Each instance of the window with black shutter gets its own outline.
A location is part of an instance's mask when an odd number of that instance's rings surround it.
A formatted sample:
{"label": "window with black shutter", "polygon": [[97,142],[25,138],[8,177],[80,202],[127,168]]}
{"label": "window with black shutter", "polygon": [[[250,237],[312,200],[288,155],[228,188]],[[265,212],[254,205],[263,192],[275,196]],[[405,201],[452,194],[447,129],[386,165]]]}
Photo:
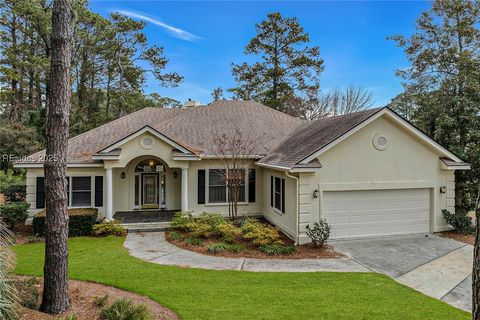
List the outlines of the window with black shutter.
{"label": "window with black shutter", "polygon": [[103,176],[95,176],[95,207],[102,207],[103,205]]}
{"label": "window with black shutter", "polygon": [[198,196],[198,204],[205,204],[205,170],[198,170],[198,192],[197,190]]}
{"label": "window with black shutter", "polygon": [[271,176],[270,183],[270,201],[271,207],[275,206],[273,205],[274,201],[274,178],[275,177]]}
{"label": "window with black shutter", "polygon": [[71,195],[72,193],[71,206],[76,207],[91,206],[91,177],[89,176],[87,177],[71,177]]}
{"label": "window with black shutter", "polygon": [[248,190],[248,201],[253,203],[256,202],[256,171],[255,169],[251,169],[249,170],[249,174],[248,181],[249,179]]}
{"label": "window with black shutter", "polygon": [[37,177],[36,180],[36,207],[37,209],[41,209],[45,208],[45,190],[44,177]]}

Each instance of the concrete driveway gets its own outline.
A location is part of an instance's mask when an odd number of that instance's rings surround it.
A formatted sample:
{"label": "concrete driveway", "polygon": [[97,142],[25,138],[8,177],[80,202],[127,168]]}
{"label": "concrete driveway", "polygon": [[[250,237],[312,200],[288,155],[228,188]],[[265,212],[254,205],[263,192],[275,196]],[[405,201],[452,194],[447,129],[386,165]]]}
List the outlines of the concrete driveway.
{"label": "concrete driveway", "polygon": [[422,234],[358,240],[336,241],[330,243],[338,250],[346,253],[355,261],[373,271],[385,274],[404,284],[425,294],[444,301],[456,307],[469,311],[471,310],[471,275],[473,259],[473,247],[461,242],[433,235],[426,235]]}

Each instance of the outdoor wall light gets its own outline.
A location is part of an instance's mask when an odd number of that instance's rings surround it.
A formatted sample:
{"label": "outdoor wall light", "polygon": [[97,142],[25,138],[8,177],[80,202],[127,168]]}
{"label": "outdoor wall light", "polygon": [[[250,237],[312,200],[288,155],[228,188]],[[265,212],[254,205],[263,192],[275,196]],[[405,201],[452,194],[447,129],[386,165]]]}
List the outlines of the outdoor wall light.
{"label": "outdoor wall light", "polygon": [[316,188],[313,192],[313,198],[318,198],[319,196],[319,190],[317,189]]}
{"label": "outdoor wall light", "polygon": [[446,186],[441,186],[440,189],[440,193],[444,194],[448,191],[447,190]]}
{"label": "outdoor wall light", "polygon": [[173,178],[176,179],[178,175],[177,171],[174,171],[173,174]]}
{"label": "outdoor wall light", "polygon": [[125,172],[122,172],[121,174],[121,178],[124,179],[125,179],[126,175]]}

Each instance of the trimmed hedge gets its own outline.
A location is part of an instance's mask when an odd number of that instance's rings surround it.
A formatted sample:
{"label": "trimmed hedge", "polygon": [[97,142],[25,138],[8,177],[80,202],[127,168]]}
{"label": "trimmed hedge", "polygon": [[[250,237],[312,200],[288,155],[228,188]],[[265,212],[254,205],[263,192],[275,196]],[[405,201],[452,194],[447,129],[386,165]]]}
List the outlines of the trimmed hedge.
{"label": "trimmed hedge", "polygon": [[[93,227],[97,219],[98,214],[98,210],[95,208],[78,208],[74,209],[69,209],[69,237],[90,235],[92,233]],[[38,236],[45,236],[45,215],[47,211],[43,210],[34,217],[32,225],[34,234]]]}

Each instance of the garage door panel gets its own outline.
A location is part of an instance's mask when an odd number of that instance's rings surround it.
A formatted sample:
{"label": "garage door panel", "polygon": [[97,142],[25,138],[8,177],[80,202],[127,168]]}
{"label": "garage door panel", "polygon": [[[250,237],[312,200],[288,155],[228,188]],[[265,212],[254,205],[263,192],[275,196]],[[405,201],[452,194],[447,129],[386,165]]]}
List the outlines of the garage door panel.
{"label": "garage door panel", "polygon": [[332,227],[331,235],[332,239],[339,238],[366,237],[413,233],[429,232],[430,200],[430,194],[428,189],[400,189],[398,190],[345,191],[324,192],[324,218]]}

